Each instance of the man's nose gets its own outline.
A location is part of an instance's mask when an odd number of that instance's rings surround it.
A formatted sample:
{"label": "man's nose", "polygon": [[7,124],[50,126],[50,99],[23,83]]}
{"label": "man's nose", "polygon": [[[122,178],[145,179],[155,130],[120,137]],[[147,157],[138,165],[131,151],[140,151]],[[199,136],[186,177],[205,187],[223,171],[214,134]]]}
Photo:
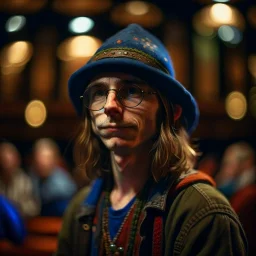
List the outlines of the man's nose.
{"label": "man's nose", "polygon": [[111,103],[119,103],[118,95],[117,94],[117,90],[115,89],[109,89],[106,96],[106,103],[105,108],[107,104],[109,103],[113,104]]}
{"label": "man's nose", "polygon": [[104,110],[105,114],[110,115],[114,113],[115,114],[120,112],[121,110],[121,105],[118,98],[117,93],[118,92],[114,89],[110,89],[108,92],[106,100],[106,105],[105,103]]}

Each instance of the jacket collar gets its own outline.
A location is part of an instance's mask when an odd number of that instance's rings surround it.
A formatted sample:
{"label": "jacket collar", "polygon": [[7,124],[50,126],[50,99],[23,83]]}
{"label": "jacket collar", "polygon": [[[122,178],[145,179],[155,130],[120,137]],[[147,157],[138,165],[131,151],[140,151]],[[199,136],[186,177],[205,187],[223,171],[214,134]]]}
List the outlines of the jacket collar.
{"label": "jacket collar", "polygon": [[[165,210],[166,200],[170,187],[172,186],[174,182],[173,178],[169,177],[161,180],[158,183],[154,182],[152,188],[151,192],[147,201],[145,208],[152,208],[157,209],[163,211]],[[95,210],[102,191],[103,189],[104,182],[102,178],[99,178],[95,180],[91,186],[91,189],[88,195],[82,204],[76,216],[81,221],[84,217],[92,215],[95,213]]]}
{"label": "jacket collar", "polygon": [[149,196],[148,200],[145,205],[144,209],[152,208],[155,209],[162,211],[164,211],[166,206],[166,202],[169,190],[174,185],[176,178],[172,175],[169,176],[160,180],[158,183],[154,182],[152,190]]}
{"label": "jacket collar", "polygon": [[76,218],[81,221],[88,216],[93,216],[96,210],[97,203],[100,197],[101,193],[103,189],[103,183],[104,183],[102,178],[98,178],[92,183],[91,188],[89,193],[83,202],[77,214],[76,213]]}
{"label": "jacket collar", "polygon": [[[213,180],[207,175],[203,173],[194,170],[190,170],[185,174],[180,175],[179,179],[174,175],[170,175],[165,178],[161,179],[158,183],[154,182],[152,186],[151,192],[145,205],[144,209],[153,208],[151,209],[156,209],[161,211],[165,211],[167,198],[169,192],[171,188],[179,189],[183,186],[187,186],[189,184],[199,181],[206,182],[214,186],[215,184]],[[104,180],[101,178],[97,178],[93,183],[90,191],[88,195],[84,201],[77,215],[77,218],[81,219],[84,217],[89,216],[94,214],[99,199],[104,186]]]}

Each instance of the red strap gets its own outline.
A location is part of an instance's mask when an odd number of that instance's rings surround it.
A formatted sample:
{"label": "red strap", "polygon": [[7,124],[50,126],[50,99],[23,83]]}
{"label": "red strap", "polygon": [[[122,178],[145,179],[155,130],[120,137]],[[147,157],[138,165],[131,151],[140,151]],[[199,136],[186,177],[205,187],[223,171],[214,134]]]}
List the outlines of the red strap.
{"label": "red strap", "polygon": [[152,254],[153,256],[157,256],[162,255],[162,251],[163,235],[163,218],[162,216],[158,216],[154,218],[153,236],[153,243]]}
{"label": "red strap", "polygon": [[175,186],[175,190],[177,190],[188,185],[192,183],[200,182],[206,182],[210,184],[215,187],[216,185],[214,179],[207,174],[201,171],[199,171],[195,173],[187,176],[183,179]]}
{"label": "red strap", "polygon": [[[195,173],[190,175],[189,175],[180,181],[177,185],[172,187],[169,192],[169,196],[170,196],[176,191],[190,184],[198,182],[206,182],[212,185],[212,186],[216,186],[214,179],[204,172],[199,171]],[[163,223],[163,216],[156,216],[154,220],[153,237],[153,243],[152,254],[153,256],[157,256],[162,255],[162,248],[164,239],[163,238],[163,228],[164,230]]]}

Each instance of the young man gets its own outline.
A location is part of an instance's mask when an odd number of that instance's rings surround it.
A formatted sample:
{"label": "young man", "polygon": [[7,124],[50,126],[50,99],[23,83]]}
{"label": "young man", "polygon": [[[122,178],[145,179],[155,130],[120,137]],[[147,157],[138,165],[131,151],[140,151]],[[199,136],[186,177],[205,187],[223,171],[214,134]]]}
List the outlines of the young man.
{"label": "young man", "polygon": [[70,97],[78,114],[82,117],[81,132],[77,139],[75,154],[78,168],[82,168],[93,182],[91,186],[82,189],[76,196],[66,212],[56,255],[230,255],[246,255],[247,249],[244,232],[238,219],[227,201],[214,187],[214,183],[211,178],[192,169],[196,158],[196,153],[189,143],[189,135],[197,126],[199,113],[197,105],[193,97],[174,77],[173,67],[166,49],[158,39],[136,24],[132,24],[110,38],[104,43],[87,64],[74,73],[69,80],[69,89]]}

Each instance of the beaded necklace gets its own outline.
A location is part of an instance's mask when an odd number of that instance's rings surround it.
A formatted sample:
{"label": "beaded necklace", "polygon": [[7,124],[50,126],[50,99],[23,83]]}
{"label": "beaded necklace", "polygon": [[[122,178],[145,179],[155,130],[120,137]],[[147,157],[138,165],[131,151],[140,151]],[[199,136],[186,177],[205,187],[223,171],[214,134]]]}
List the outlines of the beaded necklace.
{"label": "beaded necklace", "polygon": [[131,229],[129,238],[127,251],[126,255],[133,255],[133,251],[136,234],[138,226],[138,222],[140,217],[141,212],[145,204],[147,197],[148,191],[152,181],[150,178],[146,185],[140,193],[136,196],[136,200],[130,208],[125,217],[115,237],[111,240],[109,229],[109,215],[108,210],[111,204],[110,201],[110,193],[108,190],[105,194],[104,203],[104,208],[102,218],[102,231],[106,255],[120,255],[124,254],[124,248],[120,246],[118,247],[116,246],[116,242],[119,236],[122,231],[123,227],[132,211],[133,212]]}

